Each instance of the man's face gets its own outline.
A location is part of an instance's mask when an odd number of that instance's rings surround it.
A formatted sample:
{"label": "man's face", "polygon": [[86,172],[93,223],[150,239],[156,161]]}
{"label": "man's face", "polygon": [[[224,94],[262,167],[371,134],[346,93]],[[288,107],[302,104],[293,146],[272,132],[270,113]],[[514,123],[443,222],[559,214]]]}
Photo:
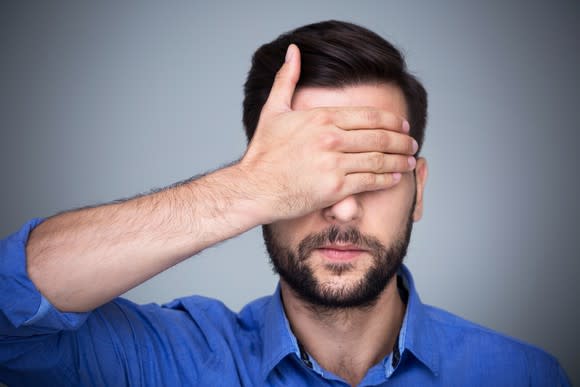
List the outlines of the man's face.
{"label": "man's face", "polygon": [[[417,161],[416,175],[411,172],[403,174],[401,181],[395,187],[381,191],[365,192],[350,196],[331,206],[295,219],[280,221],[263,227],[264,239],[275,270],[280,274],[283,286],[289,286],[297,296],[314,305],[336,308],[370,305],[375,301],[399,268],[406,253],[413,222],[421,218],[423,185],[426,177],[426,165],[424,159]],[[387,84],[370,84],[339,89],[317,88],[301,88],[293,95],[292,110],[301,110],[325,106],[368,106],[387,110],[401,117],[407,118],[404,96],[398,87]]]}

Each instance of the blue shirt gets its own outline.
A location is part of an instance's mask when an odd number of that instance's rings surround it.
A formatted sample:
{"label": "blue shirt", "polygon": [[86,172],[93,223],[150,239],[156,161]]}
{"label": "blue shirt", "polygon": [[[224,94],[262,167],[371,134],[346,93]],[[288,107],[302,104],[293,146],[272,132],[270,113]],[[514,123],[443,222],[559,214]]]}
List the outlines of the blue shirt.
{"label": "blue shirt", "polygon": [[[26,268],[25,246],[30,230],[41,221],[33,219],[18,232],[0,242],[0,380],[10,386],[337,386],[347,385],[339,377],[323,369],[309,356],[301,351],[287,321],[278,290],[272,295],[255,300],[236,313],[217,300],[196,296],[182,298],[162,306],[154,304],[138,305],[119,297],[89,313],[62,313],[52,306],[38,291],[27,275]],[[367,386],[569,386],[569,381],[556,359],[540,349],[477,325],[421,302],[408,269],[404,266],[399,274],[408,292],[407,306],[397,345],[391,354],[370,369],[359,385]]]}

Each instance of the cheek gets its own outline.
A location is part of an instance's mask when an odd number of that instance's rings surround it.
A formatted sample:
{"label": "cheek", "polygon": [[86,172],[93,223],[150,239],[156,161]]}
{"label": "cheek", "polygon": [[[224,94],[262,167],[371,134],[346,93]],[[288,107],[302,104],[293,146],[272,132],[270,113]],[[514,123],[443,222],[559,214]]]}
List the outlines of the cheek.
{"label": "cheek", "polygon": [[364,205],[365,219],[368,226],[380,234],[386,233],[391,236],[396,234],[402,228],[406,227],[409,215],[412,207],[414,183],[409,184],[402,181],[398,186],[386,190],[363,193],[365,196],[363,200]]}
{"label": "cheek", "polygon": [[302,217],[300,218],[285,220],[274,223],[270,225],[273,234],[278,242],[285,247],[295,247],[302,239],[306,235],[303,235],[304,230],[308,230],[308,217]]}

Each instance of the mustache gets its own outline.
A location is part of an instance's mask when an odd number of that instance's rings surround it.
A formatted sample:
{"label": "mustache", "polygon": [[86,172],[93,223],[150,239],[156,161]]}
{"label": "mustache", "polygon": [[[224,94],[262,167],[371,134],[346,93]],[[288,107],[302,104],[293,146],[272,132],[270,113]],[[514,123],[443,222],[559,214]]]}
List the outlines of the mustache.
{"label": "mustache", "polygon": [[388,249],[376,238],[372,236],[365,235],[356,228],[352,227],[342,229],[335,225],[333,225],[320,232],[314,234],[310,234],[301,241],[298,247],[298,256],[300,261],[306,260],[310,255],[313,250],[317,249],[329,244],[339,243],[350,244],[354,245],[358,248],[371,251],[378,255]]}

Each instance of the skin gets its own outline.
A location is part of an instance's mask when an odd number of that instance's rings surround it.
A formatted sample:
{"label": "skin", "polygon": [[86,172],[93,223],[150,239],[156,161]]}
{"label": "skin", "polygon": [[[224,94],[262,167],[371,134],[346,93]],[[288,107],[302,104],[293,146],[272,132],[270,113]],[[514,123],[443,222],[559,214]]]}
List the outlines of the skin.
{"label": "skin", "polygon": [[[368,103],[361,107],[336,100],[344,106],[307,108],[304,91],[298,91],[296,102],[291,105],[300,71],[300,53],[296,45],[290,45],[286,61],[277,75],[267,102],[263,108],[255,134],[243,158],[230,166],[151,194],[105,205],[66,212],[47,219],[32,231],[26,246],[27,271],[35,286],[57,309],[67,312],[90,311],[202,250],[260,225],[275,223],[276,227],[296,229],[301,221],[308,227],[318,227],[323,213],[326,219],[359,217],[366,230],[377,230],[381,221],[369,215],[371,203],[379,204],[381,195],[384,200],[401,200],[411,189],[409,156],[415,154],[418,144],[407,135],[409,127],[400,111],[396,113]],[[302,305],[293,301],[286,288],[286,306],[295,328],[310,352],[319,344],[301,330],[312,323]],[[365,350],[345,379],[353,380],[367,364],[366,357],[376,357],[377,348]],[[380,302],[386,310],[401,309],[392,295],[392,283]],[[389,337],[375,336],[385,349],[399,320],[390,321],[375,320],[375,324],[388,324]],[[332,331],[346,334],[340,342],[345,344],[358,337],[349,336],[346,328],[358,320],[349,319],[342,328],[336,325]],[[333,370],[338,369],[333,360],[320,353],[321,362]],[[417,169],[422,184],[427,171],[419,159]],[[422,207],[422,187],[416,211],[419,218]],[[389,205],[391,213],[398,216],[401,210]],[[380,238],[389,239],[394,226]],[[362,259],[357,270],[365,270]],[[374,197],[371,191],[382,191]]]}
{"label": "skin", "polygon": [[[369,307],[337,310],[323,312],[299,298],[286,282],[281,281],[281,290],[287,315],[294,332],[305,348],[324,368],[342,377],[353,385],[357,385],[369,369],[391,352],[403,319],[405,308],[398,294],[394,277],[382,293],[377,303]],[[301,240],[310,233],[319,232],[333,225],[343,228],[348,226],[358,228],[362,233],[376,237],[386,246],[392,245],[404,229],[410,213],[416,187],[417,193],[413,220],[418,221],[422,215],[424,186],[427,175],[427,166],[425,160],[421,158],[417,161],[416,174],[409,172],[403,174],[401,182],[392,188],[350,195],[332,205],[297,218],[279,221],[271,225],[279,243],[296,251]],[[305,110],[325,106],[367,106],[390,111],[399,116],[406,117],[406,106],[403,94],[398,87],[388,84],[366,84],[339,89],[305,88],[296,91],[292,104],[293,110]],[[372,263],[371,255],[363,252],[352,258],[345,257],[338,262],[349,263],[354,267],[341,275],[327,269],[327,263],[336,263],[333,257],[316,250],[307,261],[318,282],[334,289],[348,289],[363,277]],[[415,160],[411,157],[410,164],[415,165]]]}

